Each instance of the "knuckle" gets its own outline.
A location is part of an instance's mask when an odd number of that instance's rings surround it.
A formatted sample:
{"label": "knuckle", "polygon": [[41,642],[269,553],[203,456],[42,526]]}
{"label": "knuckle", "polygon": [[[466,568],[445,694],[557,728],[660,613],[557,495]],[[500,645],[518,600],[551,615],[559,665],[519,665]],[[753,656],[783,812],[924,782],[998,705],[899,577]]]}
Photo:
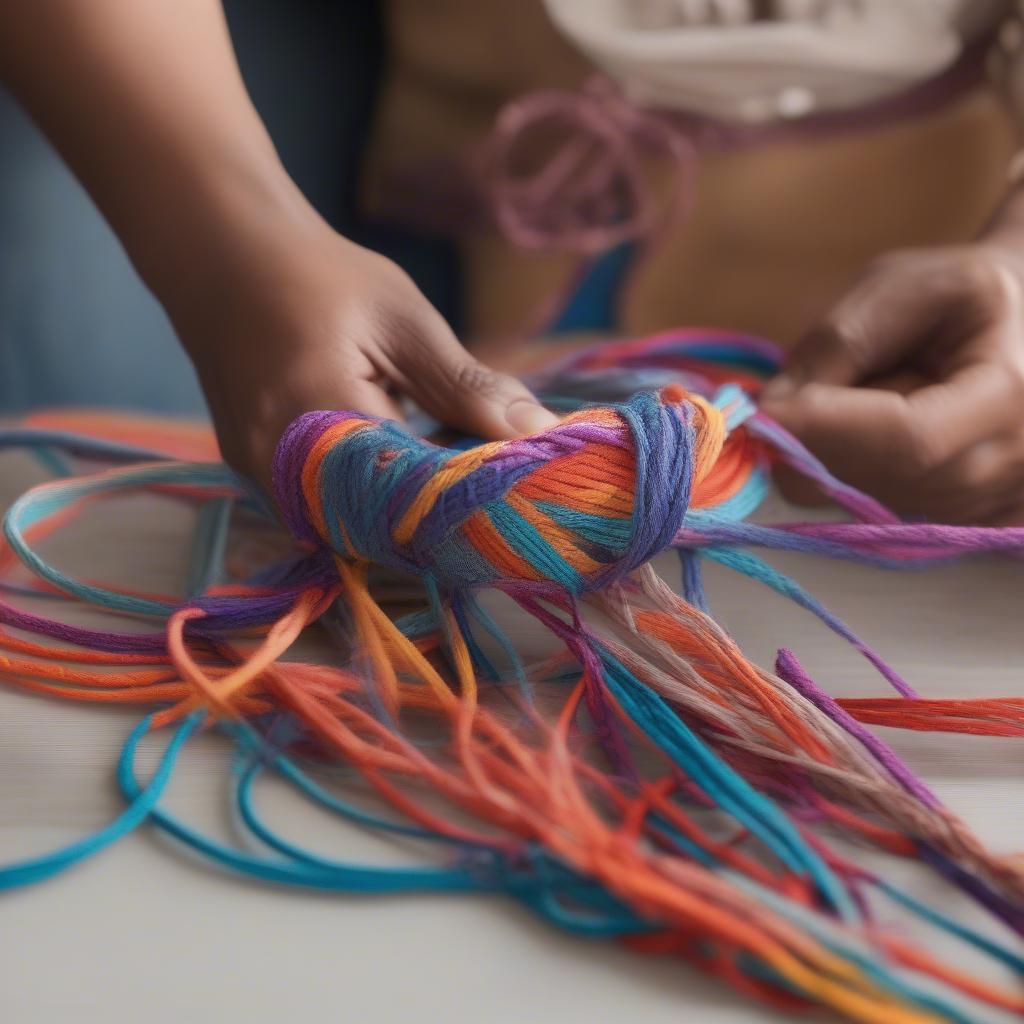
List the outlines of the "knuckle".
{"label": "knuckle", "polygon": [[1004,383],[1009,392],[1010,400],[1016,404],[1024,402],[1024,347],[1018,338],[1013,350],[999,368]]}
{"label": "knuckle", "polygon": [[908,418],[904,423],[902,433],[902,453],[904,463],[911,478],[916,479],[926,476],[942,463],[942,450],[940,440],[935,433],[925,430],[916,419]]}
{"label": "knuckle", "polygon": [[505,380],[501,375],[479,363],[473,361],[461,363],[454,368],[452,374],[452,384],[461,391],[473,394],[483,398],[491,398],[503,391],[505,386]]}
{"label": "knuckle", "polygon": [[990,484],[993,474],[993,466],[991,460],[980,453],[975,452],[966,457],[956,471],[952,483],[957,487],[965,491],[976,492],[981,490]]}
{"label": "knuckle", "polygon": [[995,303],[998,308],[1004,308],[1020,302],[1020,285],[1016,276],[1001,258],[994,254],[979,248],[973,248],[960,258],[960,272],[970,293],[990,306]]}
{"label": "knuckle", "polygon": [[1011,429],[1021,421],[1020,408],[1024,400],[1024,353],[1014,331],[1012,336],[1003,331],[985,341],[984,347],[979,347],[976,357],[979,361],[970,368],[977,393],[973,397],[973,409],[984,413],[986,404],[994,407],[991,411],[1000,411],[1007,428]]}
{"label": "knuckle", "polygon": [[831,355],[842,356],[854,372],[860,374],[869,364],[869,353],[863,313],[859,303],[851,302],[834,312],[822,325],[813,342],[819,349],[819,354],[823,356]]}
{"label": "knuckle", "polygon": [[893,286],[902,287],[933,276],[936,271],[949,262],[950,254],[947,249],[917,248],[912,247],[887,251],[875,256],[869,263],[866,271],[861,280],[865,285],[869,284],[887,290]]}
{"label": "knuckle", "polygon": [[371,249],[361,249],[360,254],[360,263],[366,276],[377,283],[385,294],[392,288],[416,287],[412,279],[403,267],[390,258]]}
{"label": "knuckle", "polygon": [[919,256],[919,250],[911,249],[896,249],[887,251],[876,256],[868,263],[865,278],[869,278],[876,275],[889,274],[895,271],[900,271],[908,266],[912,266],[916,263]]}
{"label": "knuckle", "polygon": [[368,320],[377,324],[383,332],[383,339],[392,343],[409,345],[420,341],[420,326],[414,314],[403,305],[395,302],[392,295],[371,303],[366,315]]}

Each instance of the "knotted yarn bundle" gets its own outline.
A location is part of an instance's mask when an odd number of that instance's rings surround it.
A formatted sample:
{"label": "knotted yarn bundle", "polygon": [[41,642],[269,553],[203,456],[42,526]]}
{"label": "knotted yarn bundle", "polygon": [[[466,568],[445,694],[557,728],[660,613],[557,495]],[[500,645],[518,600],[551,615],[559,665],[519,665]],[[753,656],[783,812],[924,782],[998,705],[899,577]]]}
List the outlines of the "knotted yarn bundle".
{"label": "knotted yarn bundle", "polygon": [[[720,332],[677,332],[580,351],[530,381],[564,420],[541,434],[505,442],[440,444],[354,411],[309,412],[287,428],[273,468],[277,503],[295,543],[285,556],[261,564],[229,565],[227,537],[274,529],[273,513],[217,462],[172,460],[213,455],[207,434],[108,418],[35,417],[0,441],[31,448],[57,476],[16,501],[5,519],[4,588],[18,595],[13,555],[35,575],[30,590],[160,622],[157,632],[103,633],[0,604],[2,678],[12,685],[70,699],[152,706],[125,746],[117,774],[129,808],[110,827],[62,851],[0,869],[0,888],[51,876],[147,821],[226,869],[270,882],[336,892],[504,891],[563,929],[622,940],[641,953],[682,955],[755,997],[786,1008],[820,1002],[857,1021],[982,1021],[993,1008],[1024,1015],[1024,996],[987,983],[880,925],[879,903],[896,906],[1024,976],[1024,961],[1012,946],[1024,932],[1024,860],[991,852],[867,726],[1024,736],[1024,698],[925,699],[801,587],[754,554],[753,548],[792,550],[890,568],[1024,547],[1024,531],[906,524],[835,478],[751,401],[779,354],[764,342]],[[199,506],[187,597],[145,594],[70,578],[41,557],[37,543],[91,502],[142,490]],[[708,557],[795,600],[859,650],[898,692],[889,699],[834,700],[783,649],[773,671],[752,665],[709,613],[699,567]],[[271,830],[258,812],[257,781],[274,771],[305,799],[367,829],[422,840],[427,864],[404,868],[330,860]],[[203,836],[160,806],[160,796],[191,733],[213,726],[237,744],[236,807],[263,853]],[[923,864],[986,911],[1010,934],[1004,943],[921,904],[861,862],[858,849]],[[767,526],[745,521],[766,495],[771,464],[779,460],[809,476],[851,514],[851,521]],[[552,636],[552,651],[531,662],[500,628],[489,591]],[[313,623],[321,623],[336,650],[330,664],[281,658]],[[160,767],[147,783],[137,779],[133,761],[143,734],[173,728]],[[655,573],[650,560],[671,548],[681,555],[682,597]],[[380,807],[370,812],[346,790],[355,775],[376,794]],[[76,478],[67,457],[126,464]],[[413,611],[387,610],[396,593]]]}
{"label": "knotted yarn bundle", "polygon": [[310,413],[291,424],[278,449],[275,487],[279,504],[295,536],[333,548],[344,560],[383,565],[450,588],[555,586],[574,595],[599,590],[644,564],[671,545],[690,507],[708,507],[723,487],[740,483],[742,475],[734,457],[721,458],[726,438],[724,414],[698,396],[688,396],[680,386],[667,386],[659,392],[641,392],[617,407],[591,408],[568,415],[560,425],[539,435],[457,451],[416,439],[395,423],[380,422],[348,412]]}

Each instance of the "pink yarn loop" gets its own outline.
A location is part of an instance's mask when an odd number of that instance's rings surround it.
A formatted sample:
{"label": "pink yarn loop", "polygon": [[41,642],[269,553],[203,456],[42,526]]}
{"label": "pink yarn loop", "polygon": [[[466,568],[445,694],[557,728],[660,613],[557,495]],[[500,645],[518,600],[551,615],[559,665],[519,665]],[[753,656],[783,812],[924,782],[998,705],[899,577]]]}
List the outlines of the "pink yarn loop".
{"label": "pink yarn loop", "polygon": [[[590,254],[606,251],[621,242],[647,236],[657,228],[679,225],[691,208],[697,147],[681,130],[660,114],[634,106],[609,80],[595,76],[580,91],[544,90],[526,95],[506,105],[499,114],[486,154],[490,198],[497,226],[512,243],[525,249],[561,249]],[[651,156],[669,158],[675,165],[675,187],[667,200],[661,200],[645,174],[644,159]],[[520,172],[515,168],[534,155],[530,148],[553,133],[560,139],[555,150],[537,169]]]}

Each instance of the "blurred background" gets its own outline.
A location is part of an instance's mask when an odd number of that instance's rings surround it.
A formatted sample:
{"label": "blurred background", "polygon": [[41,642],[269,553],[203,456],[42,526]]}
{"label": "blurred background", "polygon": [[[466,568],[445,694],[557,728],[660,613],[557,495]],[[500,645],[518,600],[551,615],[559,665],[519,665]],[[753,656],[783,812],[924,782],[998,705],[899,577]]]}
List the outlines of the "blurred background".
{"label": "blurred background", "polygon": [[[1006,101],[1005,64],[1015,65],[1022,35],[1013,4],[997,0],[528,0],[512,5],[490,0],[227,0],[224,4],[243,77],[289,172],[331,226],[403,265],[460,336],[500,351],[508,338],[570,331],[641,333],[679,324],[722,325],[792,344],[876,256],[895,248],[951,245],[974,239],[1004,194],[1021,120]],[[200,412],[205,406],[193,373],[156,301],[141,284],[116,239],[52,148],[10,98],[0,92],[0,410],[12,412],[40,405],[124,405],[159,411]],[[541,178],[562,159],[578,165],[560,186],[540,196]]]}

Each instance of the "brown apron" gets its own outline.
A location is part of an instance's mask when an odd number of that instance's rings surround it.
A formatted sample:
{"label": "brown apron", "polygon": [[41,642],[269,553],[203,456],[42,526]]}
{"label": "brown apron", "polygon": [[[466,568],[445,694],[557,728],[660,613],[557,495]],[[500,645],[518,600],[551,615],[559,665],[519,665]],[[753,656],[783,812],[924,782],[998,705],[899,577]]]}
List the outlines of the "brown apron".
{"label": "brown apron", "polygon": [[[994,88],[982,83],[936,109],[886,124],[857,124],[842,131],[701,153],[692,215],[677,230],[661,235],[632,272],[619,302],[619,329],[628,335],[681,324],[735,328],[791,344],[876,256],[892,249],[962,243],[976,236],[1006,188],[1006,171],[1018,140],[1009,114]],[[390,61],[367,162],[365,197],[370,213],[388,211],[387,183],[418,164],[456,159],[489,135],[497,112],[511,99],[541,88],[578,89],[594,71],[548,21],[540,0],[391,0],[389,9]],[[519,251],[492,229],[461,231],[468,340],[519,334],[541,306],[569,288],[580,264],[578,255]]]}

